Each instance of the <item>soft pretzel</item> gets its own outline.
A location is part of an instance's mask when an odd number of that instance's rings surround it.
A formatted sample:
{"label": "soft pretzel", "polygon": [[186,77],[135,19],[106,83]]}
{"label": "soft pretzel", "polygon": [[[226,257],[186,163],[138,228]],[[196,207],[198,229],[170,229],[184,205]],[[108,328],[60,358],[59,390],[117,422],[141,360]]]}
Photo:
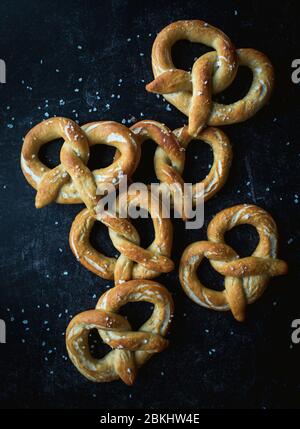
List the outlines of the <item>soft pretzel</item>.
{"label": "soft pretzel", "polygon": [[[66,331],[66,344],[69,356],[76,368],[88,379],[95,382],[107,382],[121,378],[128,386],[133,384],[137,374],[137,369],[147,361],[155,353],[161,352],[169,344],[165,337],[173,315],[173,299],[165,287],[152,281],[142,280],[133,280],[108,290],[99,300],[95,310],[90,310],[79,314],[72,319]],[[145,301],[153,304],[154,308],[151,316],[140,328],[137,332],[133,331],[128,321],[118,313],[119,309],[129,302],[138,302]],[[88,336],[91,329],[97,329],[103,341],[113,349],[103,359],[94,359],[89,351]]]}
{"label": "soft pretzel", "polygon": [[[243,204],[231,207],[220,212],[213,218],[208,227],[208,241],[201,241],[192,244],[185,249],[181,259],[179,272],[181,285],[188,296],[196,303],[202,306],[216,310],[223,311],[231,310],[237,321],[244,321],[246,305],[254,302],[261,296],[265,289],[270,277],[285,274],[287,270],[287,265],[284,261],[277,259],[277,230],[275,222],[266,211],[254,205]],[[259,243],[252,255],[248,257],[242,258],[225,242],[224,237],[225,232],[240,224],[249,224],[255,227],[259,235]],[[225,276],[225,290],[220,292],[205,287],[197,277],[197,269],[204,257],[208,258],[214,269],[219,273]]]}
{"label": "soft pretzel", "polygon": [[[140,154],[140,149],[135,140],[133,133],[123,125],[110,121],[89,123],[80,128],[76,123],[66,118],[56,117],[41,122],[29,131],[24,140],[21,156],[21,165],[24,175],[31,186],[37,190],[36,199],[36,207],[40,208],[54,201],[63,204],[84,203],[89,209],[93,209],[98,202],[97,189],[103,182],[118,184],[123,175],[130,176],[138,165]],[[116,147],[118,154],[117,159],[109,166],[91,172],[86,165],[89,158],[89,147],[96,144],[104,144]],[[51,170],[39,160],[38,153],[42,145],[61,137],[65,139],[60,152],[61,164]]]}
{"label": "soft pretzel", "polygon": [[[97,216],[86,209],[85,209],[78,214],[73,222],[70,232],[69,240],[72,251],[76,257],[85,267],[99,276],[106,279],[114,279],[116,284],[132,279],[143,278],[147,279],[156,277],[161,273],[173,270],[174,264],[170,258],[173,234],[172,229],[172,224],[169,218],[164,217],[158,200],[151,198],[150,192],[146,195],[141,195],[139,199],[139,206],[144,209],[149,210],[153,222],[155,234],[155,239],[146,250],[140,246],[140,239],[137,231],[129,220],[106,212],[97,212]],[[96,220],[98,220],[105,224],[109,229],[109,235],[115,247],[120,253],[119,259],[109,258],[100,253],[93,248],[90,243],[89,238],[91,230]],[[127,204],[127,208],[136,203],[136,197],[127,194],[125,202],[119,198],[117,201],[117,210],[119,204],[123,203]]]}
{"label": "soft pretzel", "polygon": [[[157,36],[152,47],[152,68],[155,79],[145,87],[150,92],[163,94],[166,100],[175,106],[189,118],[188,132],[193,136],[197,136],[205,125],[218,126],[245,121],[254,115],[268,100],[273,87],[274,77],[272,65],[267,57],[260,52],[253,49],[240,49],[236,51],[229,38],[220,30],[200,20],[188,20],[175,22],[165,27]],[[191,72],[176,69],[172,61],[171,48],[179,39],[186,39],[191,42],[202,43],[215,49],[215,51],[206,53],[196,60]],[[236,76],[237,70],[239,65],[249,67],[253,74],[253,80],[247,95],[242,99],[234,103],[226,105],[212,101],[212,94],[220,93],[230,85]]]}

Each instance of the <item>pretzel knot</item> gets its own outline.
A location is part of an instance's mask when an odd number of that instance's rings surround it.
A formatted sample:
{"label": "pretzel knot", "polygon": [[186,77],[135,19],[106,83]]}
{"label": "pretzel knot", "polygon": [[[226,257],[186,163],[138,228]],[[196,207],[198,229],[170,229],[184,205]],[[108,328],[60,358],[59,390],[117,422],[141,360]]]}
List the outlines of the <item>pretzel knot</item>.
{"label": "pretzel knot", "polygon": [[[137,368],[144,364],[154,353],[160,352],[167,347],[168,341],[164,338],[166,334],[173,315],[173,300],[168,291],[161,285],[152,281],[140,280],[133,280],[108,290],[99,300],[95,310],[90,310],[79,314],[72,319],[66,331],[66,344],[69,356],[76,368],[88,379],[95,382],[107,382],[120,378],[128,385],[133,384],[137,373]],[[137,332],[133,331],[128,321],[118,313],[119,309],[129,302],[145,301],[155,305],[151,316],[140,328]],[[113,349],[104,358],[97,360],[90,353],[88,341],[89,333],[93,329],[97,329],[102,340]]]}
{"label": "pretzel knot", "polygon": [[[146,250],[140,246],[140,238],[138,232],[129,220],[107,211],[102,211],[97,209],[97,216],[86,209],[80,212],[76,217],[71,227],[69,240],[72,251],[76,257],[85,267],[99,276],[108,279],[114,279],[116,284],[121,283],[128,280],[140,278],[153,278],[164,272],[168,272],[174,269],[174,262],[169,258],[171,253],[173,232],[170,219],[163,217],[162,209],[157,199],[153,198],[149,192],[139,195],[138,199],[135,195],[125,194],[125,198],[119,195],[116,206],[119,211],[121,207],[129,209],[135,207],[147,210],[150,214],[154,225],[155,238]],[[106,257],[91,246],[89,239],[92,228],[96,220],[100,221],[108,227],[110,237],[115,247],[120,253],[119,259]]]}
{"label": "pretzel knot", "polygon": [[[208,308],[221,311],[231,310],[237,321],[244,321],[246,305],[254,302],[261,296],[265,289],[270,277],[285,274],[287,270],[287,265],[284,261],[277,259],[277,230],[275,222],[267,212],[257,206],[244,204],[235,206],[224,210],[217,214],[208,226],[208,241],[201,241],[192,244],[185,249],[180,264],[180,282],[185,292],[195,303]],[[248,257],[240,258],[234,250],[224,242],[224,233],[239,224],[249,224],[255,227],[259,235],[259,242],[254,252]],[[221,292],[206,288],[199,280],[196,275],[197,269],[204,257],[208,258],[215,271],[225,276],[225,290]]]}
{"label": "pretzel knot", "polygon": [[[167,26],[157,35],[152,48],[152,66],[155,79],[145,87],[150,92],[163,94],[166,100],[175,106],[189,118],[189,134],[196,137],[205,125],[218,126],[245,121],[254,115],[268,100],[272,90],[274,81],[273,67],[268,58],[260,52],[253,49],[240,49],[236,51],[230,39],[220,30],[200,20],[191,20],[187,21],[178,21]],[[191,42],[202,43],[216,50],[203,55],[195,61],[191,72],[178,69],[173,65],[171,51],[172,45],[181,39],[186,39]],[[212,101],[212,95],[219,93],[227,88],[233,81],[236,75],[238,66],[247,66],[253,71],[253,80],[250,88],[246,96],[237,102],[227,105],[222,104]]]}
{"label": "pretzel knot", "polygon": [[[71,204],[84,202],[89,209],[94,209],[98,201],[97,190],[104,183],[112,183],[117,185],[124,175],[130,176],[138,164],[140,156],[140,149],[135,140],[133,134],[123,125],[110,121],[88,123],[81,128],[70,119],[56,117],[41,122],[29,131],[24,140],[21,157],[21,166],[25,177],[31,186],[37,190],[36,199],[36,207],[41,208],[54,201],[63,204]],[[104,144],[116,147],[118,155],[110,166],[91,172],[87,166],[90,153],[90,147],[97,144]],[[64,141],[60,153],[61,164],[51,170],[39,160],[38,153],[41,146],[52,140],[63,137]]]}

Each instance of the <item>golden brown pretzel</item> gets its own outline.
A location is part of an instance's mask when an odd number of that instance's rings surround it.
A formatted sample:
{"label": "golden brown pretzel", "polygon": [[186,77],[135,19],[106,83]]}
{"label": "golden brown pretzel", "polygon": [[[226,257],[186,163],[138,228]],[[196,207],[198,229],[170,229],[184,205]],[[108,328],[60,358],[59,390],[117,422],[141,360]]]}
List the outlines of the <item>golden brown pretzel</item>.
{"label": "golden brown pretzel", "polygon": [[[56,117],[41,122],[29,131],[24,140],[21,156],[21,164],[22,170],[29,184],[37,190],[36,199],[36,207],[40,208],[54,201],[63,204],[84,203],[89,209],[93,209],[98,201],[97,188],[104,182],[118,184],[121,177],[125,174],[129,176],[133,173],[139,161],[140,149],[135,140],[133,133],[124,126],[115,122],[109,121],[86,124],[81,129],[75,122],[66,118]],[[118,150],[119,157],[108,167],[91,172],[86,165],[89,158],[89,147],[96,144],[105,144],[113,146]],[[64,140],[60,153],[61,164],[51,170],[39,160],[38,153],[41,146],[61,136]]]}
{"label": "golden brown pretzel", "polygon": [[[167,332],[173,316],[173,300],[166,288],[159,284],[148,280],[132,280],[111,289],[102,295],[98,302],[95,310],[86,311],[75,316],[71,321],[66,332],[66,344],[69,356],[76,368],[88,379],[95,382],[107,382],[121,378],[126,384],[130,385],[134,383],[137,373],[137,369],[147,361],[155,353],[162,351],[168,345],[168,341],[164,338]],[[154,308],[151,316],[140,328],[137,332],[132,331],[130,324],[125,318],[118,314],[119,309],[129,302],[138,302],[145,301],[153,304]],[[88,336],[90,331],[96,327],[103,341],[114,349],[101,359],[94,359],[89,351]]]}
{"label": "golden brown pretzel", "polygon": [[[114,279],[116,284],[132,279],[143,278],[153,278],[164,272],[168,272],[174,269],[174,265],[170,258],[173,233],[170,219],[163,217],[162,211],[158,201],[151,197],[150,191],[146,196],[141,195],[139,206],[149,211],[153,222],[155,233],[155,239],[146,250],[140,247],[140,241],[139,234],[129,220],[112,215],[105,212],[96,214],[96,216],[87,209],[83,210],[78,214],[73,222],[70,232],[69,240],[72,251],[76,257],[85,267],[99,276],[106,279]],[[109,229],[109,235],[115,247],[120,253],[119,259],[109,258],[101,254],[92,247],[89,240],[91,230],[96,220],[98,220],[105,224]],[[128,208],[135,203],[135,197],[128,194],[127,198],[125,202]],[[120,196],[117,202],[117,208],[120,201]]]}
{"label": "golden brown pretzel", "polygon": [[[179,272],[181,285],[186,293],[193,301],[202,306],[216,310],[223,311],[231,310],[237,321],[244,321],[246,305],[254,302],[262,295],[271,276],[281,275],[287,273],[287,265],[284,261],[277,259],[277,230],[275,222],[265,210],[253,205],[244,204],[231,207],[218,213],[209,224],[207,233],[209,241],[201,241],[192,244],[185,249],[181,259]],[[225,243],[224,236],[225,232],[240,224],[249,224],[255,227],[259,235],[259,243],[252,255],[241,259],[234,250]],[[208,258],[214,269],[219,273],[225,276],[225,290],[221,292],[206,288],[197,277],[197,268],[204,257]]]}
{"label": "golden brown pretzel", "polygon": [[[157,36],[152,47],[152,68],[155,79],[145,87],[150,92],[163,94],[165,98],[189,118],[189,133],[193,136],[197,136],[205,125],[217,126],[245,121],[254,115],[268,100],[272,90],[274,81],[273,67],[268,58],[260,52],[253,49],[240,49],[236,51],[229,38],[220,30],[200,20],[188,20],[175,22],[165,27]],[[186,39],[192,42],[202,43],[215,49],[215,51],[206,53],[196,60],[191,72],[176,69],[172,61],[171,48],[179,39]],[[216,94],[227,88],[235,78],[239,65],[250,67],[253,73],[253,79],[252,84],[246,96],[242,99],[229,105],[225,105],[212,101],[212,94]]]}

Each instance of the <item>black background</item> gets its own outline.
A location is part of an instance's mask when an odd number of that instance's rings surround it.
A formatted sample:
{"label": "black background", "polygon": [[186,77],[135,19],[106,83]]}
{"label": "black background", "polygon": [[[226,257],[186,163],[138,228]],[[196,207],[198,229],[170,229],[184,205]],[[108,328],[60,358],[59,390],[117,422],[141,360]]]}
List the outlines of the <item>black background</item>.
{"label": "black background", "polygon": [[[0,278],[1,283],[0,316],[7,324],[7,344],[0,344],[0,407],[160,408],[177,407],[206,408],[265,408],[300,407],[300,345],[291,345],[292,321],[300,317],[299,258],[299,205],[295,196],[299,191],[300,131],[299,86],[291,82],[292,60],[300,57],[296,2],[236,1],[49,1],[22,1],[2,0],[0,6],[0,55],[7,63],[7,83],[0,86],[1,144],[0,169],[1,227]],[[109,282],[99,278],[77,263],[68,245],[68,234],[72,221],[82,206],[52,205],[40,210],[34,208],[34,191],[23,178],[19,163],[22,138],[31,127],[49,115],[61,115],[78,120],[80,124],[94,120],[142,118],[155,119],[175,128],[185,123],[187,119],[173,107],[168,111],[166,102],[145,91],[144,85],[152,79],[150,52],[156,33],[170,22],[184,18],[202,19],[223,30],[237,47],[253,47],[267,54],[275,65],[276,85],[270,103],[253,118],[245,123],[224,127],[233,145],[234,157],[229,179],[223,189],[205,206],[205,226],[199,231],[185,231],[181,221],[174,222],[173,257],[177,264],[186,244],[206,238],[206,228],[215,213],[226,207],[243,202],[254,203],[268,210],[276,219],[280,236],[280,257],[289,262],[289,276],[273,278],[263,298],[248,309],[247,322],[240,324],[228,313],[213,312],[197,306],[186,297],[179,284],[177,270],[158,279],[173,293],[176,309],[168,350],[156,356],[141,369],[134,387],[127,387],[120,381],[107,384],[94,384],[84,379],[65,357],[64,331],[71,315],[92,307]],[[185,178],[188,182],[205,176],[212,157],[207,145],[194,142],[188,149]],[[240,227],[228,235],[228,241],[244,256],[254,249],[257,238],[251,227]],[[203,52],[203,47],[180,41],[174,49],[176,66],[189,67],[193,62],[193,58]],[[155,146],[150,143],[143,151],[143,162],[133,178],[150,182],[153,175],[152,157]],[[246,92],[251,76],[242,70],[231,89],[226,91],[224,102],[240,98]],[[92,235],[96,247],[111,255],[115,253],[104,227],[98,226]],[[137,304],[124,310],[135,327],[148,316],[149,307]],[[222,279],[205,264],[199,275],[211,287],[222,288]],[[108,164],[112,153],[102,149],[92,154],[91,167]],[[151,221],[136,223],[145,247],[151,238]],[[41,154],[52,166],[59,160],[59,142]]]}

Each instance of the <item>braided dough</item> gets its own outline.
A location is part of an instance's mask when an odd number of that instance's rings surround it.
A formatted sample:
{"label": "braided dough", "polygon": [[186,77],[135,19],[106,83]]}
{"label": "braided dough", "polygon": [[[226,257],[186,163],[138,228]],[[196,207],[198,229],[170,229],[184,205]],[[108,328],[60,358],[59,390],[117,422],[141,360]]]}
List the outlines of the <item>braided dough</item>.
{"label": "braided dough", "polygon": [[[95,382],[107,382],[121,378],[126,384],[130,385],[134,383],[137,373],[137,368],[144,364],[155,353],[161,352],[168,345],[168,341],[163,337],[166,335],[173,316],[173,301],[169,292],[161,285],[152,281],[140,280],[133,280],[108,290],[99,300],[95,310],[90,310],[79,314],[72,319],[66,331],[66,344],[69,356],[76,368],[88,379]],[[119,309],[129,302],[138,302],[145,301],[154,304],[154,309],[152,315],[140,328],[137,332],[133,331],[128,321],[118,313]],[[98,360],[92,357],[89,350],[88,337],[90,331],[96,327],[103,341],[113,349],[103,358]]]}
{"label": "braided dough", "polygon": [[[187,20],[174,22],[166,27],[157,35],[152,48],[152,68],[155,79],[146,86],[147,91],[162,94],[168,102],[176,107],[189,118],[188,130],[190,135],[197,136],[205,125],[217,126],[241,122],[250,118],[261,108],[265,105],[269,98],[273,87],[274,79],[273,67],[268,58],[260,52],[253,49],[240,49],[236,51],[229,38],[220,30],[200,20]],[[191,42],[202,43],[215,49],[215,51],[206,53],[196,60],[191,72],[177,69],[172,62],[171,49],[174,44],[181,39],[185,39]],[[222,104],[212,101],[212,94],[217,94],[226,89],[233,82],[239,66],[247,66],[252,70],[253,76],[252,84],[246,96],[237,102],[227,105]]]}
{"label": "braided dough", "polygon": [[[201,241],[192,244],[185,249],[181,259],[179,273],[181,285],[188,296],[196,303],[204,307],[222,311],[231,310],[237,321],[244,321],[246,305],[255,302],[263,293],[268,283],[270,277],[285,274],[287,270],[287,265],[284,261],[277,259],[277,230],[275,222],[266,211],[254,205],[243,204],[231,207],[218,213],[209,224],[207,234],[209,241]],[[259,235],[259,243],[252,255],[248,257],[242,258],[225,242],[224,237],[225,232],[240,224],[249,224],[255,227]],[[197,277],[197,269],[204,257],[208,258],[213,268],[220,274],[225,276],[225,290],[221,292],[210,289],[204,286]]]}
{"label": "braided dough", "polygon": [[[174,270],[174,264],[170,258],[173,234],[172,224],[169,218],[163,217],[161,208],[158,201],[150,197],[150,192],[146,195],[141,195],[139,199],[139,207],[149,210],[154,226],[155,236],[154,240],[147,249],[140,248],[140,239],[137,231],[128,219],[115,216],[106,212],[100,213],[98,212],[96,216],[86,208],[77,215],[72,225],[70,232],[69,240],[72,251],[76,257],[85,267],[99,276],[109,280],[114,279],[116,284],[133,279],[142,278],[147,279],[157,277],[160,273]],[[96,220],[100,221],[106,225],[109,229],[109,235],[115,247],[120,253],[119,259],[109,258],[100,253],[90,245],[89,237],[93,226]],[[128,209],[132,204],[136,204],[136,197],[128,194],[125,202]],[[120,196],[117,202],[117,209],[120,202]]]}
{"label": "braided dough", "polygon": [[[21,167],[27,181],[37,191],[36,198],[36,207],[41,208],[54,201],[63,204],[74,204],[84,202],[89,209],[93,209],[98,202],[97,189],[103,182],[117,185],[124,175],[130,176],[136,168],[140,158],[140,149],[135,140],[133,133],[124,126],[115,122],[110,121],[89,123],[80,128],[76,123],[66,118],[56,117],[41,122],[29,131],[24,140],[21,156]],[[89,158],[89,147],[96,144],[104,144],[116,147],[118,156],[110,166],[91,172],[86,165]],[[38,159],[38,152],[42,145],[61,137],[65,139],[60,152],[61,164],[51,170]]]}

